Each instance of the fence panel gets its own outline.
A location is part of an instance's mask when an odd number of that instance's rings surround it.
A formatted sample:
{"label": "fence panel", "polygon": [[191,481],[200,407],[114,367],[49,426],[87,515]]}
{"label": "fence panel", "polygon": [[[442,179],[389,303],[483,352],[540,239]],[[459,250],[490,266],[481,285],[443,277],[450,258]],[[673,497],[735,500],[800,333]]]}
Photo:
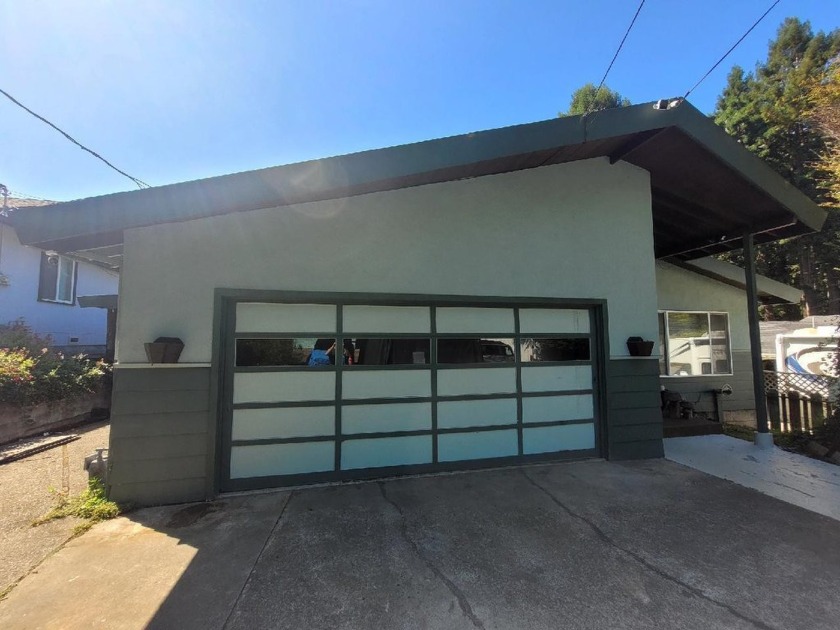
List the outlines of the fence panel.
{"label": "fence panel", "polygon": [[811,433],[818,427],[823,424],[832,411],[828,396],[830,386],[836,379],[826,376],[818,375],[765,371],[764,375],[769,419],[772,428],[784,432],[804,432]]}

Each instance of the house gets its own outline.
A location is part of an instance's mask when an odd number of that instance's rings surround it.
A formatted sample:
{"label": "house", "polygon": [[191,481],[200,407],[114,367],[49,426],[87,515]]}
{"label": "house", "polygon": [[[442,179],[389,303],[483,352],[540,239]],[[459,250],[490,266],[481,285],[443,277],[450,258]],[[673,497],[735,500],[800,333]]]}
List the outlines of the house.
{"label": "house", "polygon": [[[660,385],[667,376],[670,389],[710,387],[730,378],[746,391],[757,356],[757,322],[745,323],[761,295],[750,263],[740,289],[686,263],[743,246],[749,264],[753,244],[820,230],[825,213],[685,101],[630,107],[65,203],[22,214],[15,224],[24,243],[89,258],[123,254],[112,414],[109,492],[113,499],[145,504],[203,499],[230,491],[582,457],[629,459],[663,456]],[[706,338],[705,356],[676,367],[656,356],[630,356],[628,338],[660,339],[660,321],[680,343]],[[178,364],[150,364],[143,345],[160,337],[178,337],[185,345]],[[490,345],[513,350],[513,362],[489,354]],[[671,337],[659,342],[676,357]]]}
{"label": "house", "polygon": [[72,354],[84,354],[99,357],[107,355],[108,311],[81,307],[80,296],[117,294],[119,279],[119,264],[108,261],[91,262],[74,256],[25,245],[20,242],[13,225],[14,215],[22,215],[51,202],[45,202],[11,198],[6,200],[7,216],[0,216],[0,325],[21,319],[39,335],[50,338],[54,349]]}

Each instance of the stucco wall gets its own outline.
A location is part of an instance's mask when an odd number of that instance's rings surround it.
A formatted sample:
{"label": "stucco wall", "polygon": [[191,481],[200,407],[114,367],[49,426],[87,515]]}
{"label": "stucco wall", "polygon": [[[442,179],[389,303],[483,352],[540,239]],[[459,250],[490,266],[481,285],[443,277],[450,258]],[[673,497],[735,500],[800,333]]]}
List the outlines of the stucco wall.
{"label": "stucco wall", "polygon": [[159,336],[178,336],[186,342],[181,362],[208,362],[211,358],[213,296],[215,287],[254,289],[508,296],[536,296],[608,300],[611,356],[627,356],[625,341],[628,336],[656,337],[657,325],[649,178],[647,172],[625,163],[610,165],[606,158],[276,209],[267,209],[126,231],[118,329],[118,360],[123,363],[146,362],[143,343]]}
{"label": "stucco wall", "polygon": [[[107,313],[104,309],[89,308],[84,310],[76,304],[70,305],[38,301],[41,249],[22,245],[13,229],[7,225],[0,225],[0,236],[3,244],[0,248],[0,269],[9,279],[9,286],[0,286],[0,323],[5,323],[22,317],[39,334],[52,336],[55,345],[61,346],[74,345],[83,346],[106,345]],[[90,264],[79,262],[76,296],[88,295],[117,294],[119,279],[118,274]],[[78,342],[71,344],[70,337],[79,337]]]}

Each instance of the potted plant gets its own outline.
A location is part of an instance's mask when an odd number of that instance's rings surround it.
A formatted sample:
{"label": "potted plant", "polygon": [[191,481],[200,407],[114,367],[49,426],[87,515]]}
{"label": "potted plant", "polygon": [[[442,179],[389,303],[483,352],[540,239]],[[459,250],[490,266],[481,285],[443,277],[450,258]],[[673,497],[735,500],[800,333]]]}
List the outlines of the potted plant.
{"label": "potted plant", "polygon": [[626,344],[629,352],[631,356],[647,357],[651,356],[655,341],[645,340],[641,337],[628,337]]}
{"label": "potted plant", "polygon": [[168,337],[159,337],[153,342],[148,342],[144,344],[146,355],[150,363],[177,363],[184,346],[183,342],[180,338]]}

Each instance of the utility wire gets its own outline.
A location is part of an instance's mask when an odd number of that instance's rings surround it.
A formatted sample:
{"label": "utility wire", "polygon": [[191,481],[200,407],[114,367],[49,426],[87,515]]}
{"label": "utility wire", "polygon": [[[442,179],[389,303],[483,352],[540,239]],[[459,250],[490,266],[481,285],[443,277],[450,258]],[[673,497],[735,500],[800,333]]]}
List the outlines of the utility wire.
{"label": "utility wire", "polygon": [[131,180],[140,188],[148,188],[151,186],[143,181],[130,175],[122,170],[118,168],[99,154],[83,145],[72,137],[67,133],[48,120],[25,106],[3,89],[0,89],[0,92],[10,100],[33,116],[37,118],[60,133],[71,142],[103,162],[112,169]]}
{"label": "utility wire", "polygon": [[636,20],[646,0],[641,0],[640,4],[619,45],[609,65],[594,94],[593,100],[588,109],[590,109],[594,106],[601,89],[604,84],[606,79],[618,56],[621,51],[626,40],[635,23]]}
{"label": "utility wire", "polygon": [[741,37],[711,68],[695,85],[688,90],[682,98],[685,100],[691,92],[701,84],[729,55],[772,10],[782,0],[776,0]]}

